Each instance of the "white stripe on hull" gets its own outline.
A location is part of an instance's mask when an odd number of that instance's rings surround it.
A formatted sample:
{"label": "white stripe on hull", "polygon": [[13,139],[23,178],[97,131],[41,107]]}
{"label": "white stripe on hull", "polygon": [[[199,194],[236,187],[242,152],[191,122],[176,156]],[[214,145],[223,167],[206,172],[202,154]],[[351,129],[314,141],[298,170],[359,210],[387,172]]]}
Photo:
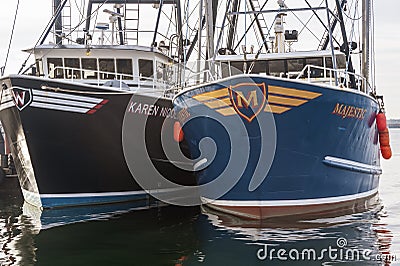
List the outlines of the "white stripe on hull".
{"label": "white stripe on hull", "polygon": [[48,109],[63,111],[73,112],[80,113],[86,113],[91,109],[85,109],[77,107],[67,106],[51,104],[42,103],[38,102],[34,102],[29,106],[34,107]]}
{"label": "white stripe on hull", "polygon": [[38,96],[34,96],[33,99],[34,102],[48,103],[53,104],[63,105],[70,106],[75,106],[79,107],[90,108],[90,109],[96,106],[98,104],[94,103],[91,103],[74,101],[61,99],[51,98],[44,97]]}
{"label": "white stripe on hull", "polygon": [[[32,89],[32,103],[29,104],[31,107],[70,112],[81,113],[87,113],[92,110],[98,105],[102,103],[104,100],[103,98],[89,97],[70,94],[64,93],[43,91],[35,89]],[[18,89],[20,87],[14,87],[10,89],[3,92],[3,97],[1,98],[0,111],[10,108],[15,106],[11,90],[14,88]]]}
{"label": "white stripe on hull", "polygon": [[41,199],[42,198],[64,198],[95,197],[107,197],[124,196],[139,195],[153,193],[164,193],[178,191],[182,189],[180,188],[170,188],[166,189],[158,189],[134,191],[118,192],[110,192],[88,193],[76,193],[44,194],[40,194]]}
{"label": "white stripe on hull", "polygon": [[359,199],[371,196],[378,192],[378,188],[374,189],[366,192],[343,196],[331,197],[311,199],[287,200],[214,200],[203,197],[201,197],[202,202],[206,204],[210,204],[218,206],[237,207],[281,207],[298,206],[317,205],[326,204],[337,203]]}
{"label": "white stripe on hull", "polygon": [[104,99],[99,98],[82,96],[74,95],[69,94],[65,93],[54,92],[44,91],[33,89],[32,92],[34,96],[41,96],[49,98],[57,98],[61,99],[74,100],[80,102],[85,102],[98,104]]}

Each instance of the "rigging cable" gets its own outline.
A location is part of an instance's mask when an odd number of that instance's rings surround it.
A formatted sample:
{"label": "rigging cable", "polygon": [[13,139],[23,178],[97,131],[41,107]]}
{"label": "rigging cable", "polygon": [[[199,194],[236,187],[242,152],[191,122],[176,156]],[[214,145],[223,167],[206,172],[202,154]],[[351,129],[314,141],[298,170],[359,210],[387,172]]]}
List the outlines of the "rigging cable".
{"label": "rigging cable", "polygon": [[375,48],[375,18],[374,1],[371,1],[371,27],[370,25],[371,31],[371,45],[372,55],[371,64],[372,72],[371,85],[372,91],[376,96],[376,75]]}
{"label": "rigging cable", "polygon": [[[245,33],[241,36],[240,40],[238,36],[237,37],[237,45],[232,49],[235,50],[236,50],[245,37],[246,34],[250,31],[250,27],[254,24],[260,13],[256,13],[258,14],[255,14],[255,17],[251,22],[249,26],[245,31]],[[262,11],[268,2],[268,0],[264,2],[264,3],[260,9]],[[272,30],[273,25],[270,26],[272,27],[268,30],[268,34],[266,35],[269,35],[271,28]]]}
{"label": "rigging cable", "polygon": [[[73,32],[79,28],[82,24],[88,20],[88,18],[94,16],[92,15],[99,11],[101,7],[109,1],[110,0],[106,0],[100,4],[99,5],[88,17],[85,17],[85,19],[79,22],[78,25],[73,28],[70,33],[69,33],[63,38],[67,38],[72,35]],[[36,64],[36,62],[32,64],[27,68],[23,71],[23,70],[25,67],[27,62],[32,54],[32,50],[22,65],[20,70],[19,70],[18,74],[22,73],[23,74]],[[50,50],[44,54],[39,58],[36,60],[40,60],[52,51]],[[35,47],[37,46],[40,41],[42,37],[40,37],[38,41],[36,42]],[[46,28],[44,32],[40,35],[43,36],[47,28],[47,25]],[[52,48],[56,47],[59,44],[54,44],[54,46]],[[51,19],[50,22],[47,24],[50,25],[51,23]],[[53,14],[52,19],[54,16]]]}
{"label": "rigging cable", "polygon": [[4,74],[8,59],[10,50],[11,48],[12,41],[14,33],[14,32],[16,21],[17,16],[19,7],[20,0],[18,0],[15,14],[13,23],[12,30],[9,43],[8,48],[4,65],[1,69],[1,76],[5,75]]}
{"label": "rigging cable", "polygon": [[[186,68],[187,60],[187,56],[186,51],[187,53],[187,47],[186,43],[188,39],[188,34],[190,26],[189,25],[189,9],[190,1],[188,0],[186,0],[185,7],[185,11],[186,29],[184,44],[182,45],[184,45],[183,50],[184,48],[183,55],[183,65],[184,69]],[[185,74],[186,74],[184,70],[183,72],[183,80],[185,80]],[[179,57],[181,56],[180,54]]]}
{"label": "rigging cable", "polygon": [[[259,49],[256,54],[252,62],[251,63],[249,68],[247,74],[250,74],[252,71],[255,65],[255,64],[259,57],[262,51],[263,46],[262,46],[264,43],[259,47]],[[276,15],[272,23],[270,28],[268,30],[268,34],[266,35],[270,36],[272,28],[274,27],[277,17]],[[279,10],[282,10],[282,7],[280,7]],[[267,40],[266,38],[265,43]],[[273,50],[273,47],[272,48]]]}

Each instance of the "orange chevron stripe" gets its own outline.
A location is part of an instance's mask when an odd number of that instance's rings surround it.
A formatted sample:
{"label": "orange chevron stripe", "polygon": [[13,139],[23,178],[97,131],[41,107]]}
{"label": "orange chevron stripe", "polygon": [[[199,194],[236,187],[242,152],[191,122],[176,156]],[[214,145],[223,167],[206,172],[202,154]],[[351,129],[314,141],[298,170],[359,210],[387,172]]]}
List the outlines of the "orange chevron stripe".
{"label": "orange chevron stripe", "polygon": [[222,97],[227,96],[229,95],[228,88],[224,88],[217,90],[203,93],[198,95],[193,96],[193,98],[201,102],[202,102]]}
{"label": "orange chevron stripe", "polygon": [[274,113],[279,114],[283,113],[291,109],[292,108],[288,107],[279,106],[271,104],[267,104],[264,109],[265,112],[270,112]]}
{"label": "orange chevron stripe", "polygon": [[215,108],[226,107],[231,106],[231,103],[230,98],[225,98],[221,99],[217,99],[210,101],[206,102],[202,102],[210,108],[215,109]]}
{"label": "orange chevron stripe", "polygon": [[216,111],[225,116],[237,115],[237,113],[233,107],[229,107],[225,108],[217,109]]}
{"label": "orange chevron stripe", "polygon": [[291,98],[288,98],[279,96],[269,95],[268,98],[268,102],[271,103],[287,105],[292,106],[299,106],[309,101],[305,100]]}
{"label": "orange chevron stripe", "polygon": [[[279,94],[279,96],[268,94],[268,102],[265,107],[263,111],[277,114],[281,114],[288,111],[293,108],[287,106],[293,106],[293,107],[302,105],[308,102],[309,100],[314,99],[322,95],[321,93],[312,92],[304,90],[295,89],[282,87],[278,86],[268,86],[268,93]],[[229,97],[229,93],[228,88],[223,88],[218,90],[207,92],[197,95],[192,97],[212,109],[216,109],[215,111],[225,116],[237,115],[237,113],[233,107],[231,101]],[[290,98],[284,96],[296,97],[301,99]],[[285,106],[276,105],[276,104],[287,105]]]}
{"label": "orange chevron stripe", "polygon": [[268,89],[268,93],[272,93],[279,94],[287,96],[291,96],[308,99],[314,99],[322,95],[321,93],[317,93],[308,91],[295,89],[287,88],[276,86],[269,86]]}

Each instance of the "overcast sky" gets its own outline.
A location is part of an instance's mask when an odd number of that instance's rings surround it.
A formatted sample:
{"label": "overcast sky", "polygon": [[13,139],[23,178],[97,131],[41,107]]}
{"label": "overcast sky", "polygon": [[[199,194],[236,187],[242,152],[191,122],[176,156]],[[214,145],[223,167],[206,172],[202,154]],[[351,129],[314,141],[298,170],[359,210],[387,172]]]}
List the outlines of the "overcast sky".
{"label": "overcast sky", "polygon": [[[384,94],[387,116],[391,118],[400,118],[400,87],[398,73],[400,69],[400,35],[399,31],[400,25],[400,0],[389,0],[375,1],[374,5],[375,11],[375,43],[376,65],[376,80],[378,94]],[[51,10],[52,0],[20,0],[20,7],[16,23],[14,36],[6,70],[6,73],[16,73],[27,56],[20,50],[32,47],[35,43],[51,17]],[[12,28],[17,0],[2,1],[0,12],[0,66],[4,65],[7,50]],[[76,0],[79,4],[82,0]]]}

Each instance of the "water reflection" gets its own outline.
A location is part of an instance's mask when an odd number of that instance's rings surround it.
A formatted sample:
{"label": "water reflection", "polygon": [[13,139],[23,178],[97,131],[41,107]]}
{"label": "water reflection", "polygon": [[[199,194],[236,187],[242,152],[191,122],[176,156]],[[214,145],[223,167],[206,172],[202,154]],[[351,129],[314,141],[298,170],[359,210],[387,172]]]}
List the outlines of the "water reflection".
{"label": "water reflection", "polygon": [[353,265],[389,265],[395,258],[391,251],[392,232],[387,229],[386,225],[380,222],[381,215],[384,215],[384,210],[377,197],[371,199],[362,207],[350,211],[332,213],[323,217],[290,217],[261,221],[248,221],[207,208],[202,208],[204,229],[199,235],[202,239],[199,251],[200,256],[189,265],[217,265],[221,264],[228,265],[284,265],[328,265],[346,263]]}
{"label": "water reflection", "polygon": [[[391,261],[384,262],[367,260],[361,256],[363,251],[370,251],[369,258],[375,258],[379,255],[396,255],[393,251],[393,234],[385,222],[387,214],[378,198],[374,198],[354,209],[315,217],[290,217],[260,221],[244,220],[205,208],[192,208],[168,206],[160,206],[157,202],[128,203],[91,207],[70,208],[39,212],[22,203],[18,188],[14,189],[13,181],[6,180],[8,184],[0,186],[0,222],[1,226],[0,245],[0,265],[183,265],[328,265],[337,264],[364,265],[389,265]],[[329,247],[338,251],[331,253],[337,257],[328,256]],[[315,250],[316,258],[322,257],[322,260],[314,260],[311,249]],[[289,251],[293,256],[300,255],[295,261],[289,257]],[[278,255],[278,249],[283,249],[287,253]],[[305,259],[301,257],[303,250],[308,252]],[[287,260],[279,259],[286,256]]]}
{"label": "water reflection", "polygon": [[11,178],[11,179],[5,178],[0,185],[0,265],[33,265],[35,261],[34,245],[31,230],[32,224],[21,216],[21,208],[23,201],[20,192],[17,178]]}

